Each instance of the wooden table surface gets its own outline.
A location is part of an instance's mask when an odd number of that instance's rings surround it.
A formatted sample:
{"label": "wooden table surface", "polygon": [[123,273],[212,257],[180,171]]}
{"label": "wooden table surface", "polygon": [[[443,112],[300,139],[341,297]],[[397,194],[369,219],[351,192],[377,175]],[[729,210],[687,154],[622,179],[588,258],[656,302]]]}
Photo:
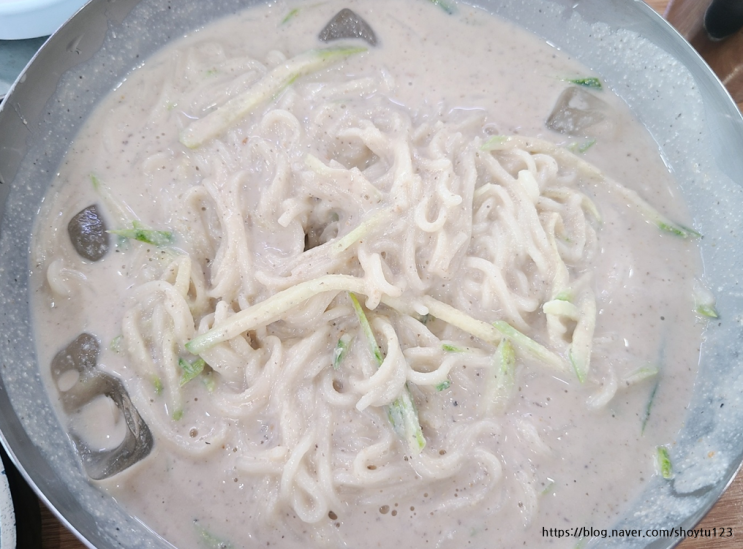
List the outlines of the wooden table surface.
{"label": "wooden table surface", "polygon": [[[739,549],[743,547],[743,475],[739,475],[717,503],[697,528],[710,529],[717,528],[718,532],[722,529],[731,529],[733,534],[731,538],[710,537],[710,538],[687,539],[679,545],[677,549]],[[84,545],[57,520],[57,518],[40,502],[42,519],[42,549],[86,549]],[[647,0],[645,1],[661,14],[665,12],[669,0]]]}

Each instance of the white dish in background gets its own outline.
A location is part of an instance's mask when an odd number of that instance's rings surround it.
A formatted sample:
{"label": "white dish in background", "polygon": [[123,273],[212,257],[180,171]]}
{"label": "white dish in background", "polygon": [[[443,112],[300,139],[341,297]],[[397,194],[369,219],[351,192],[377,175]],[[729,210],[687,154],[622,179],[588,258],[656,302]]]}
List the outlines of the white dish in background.
{"label": "white dish in background", "polygon": [[32,38],[50,35],[79,9],[85,4],[87,0],[0,0],[0,39],[9,40]]}
{"label": "white dish in background", "polygon": [[12,549],[16,547],[16,524],[14,508],[4,464],[0,458],[0,549]]}
{"label": "white dish in background", "polygon": [[[34,55],[44,42],[45,37],[32,39],[22,40],[0,40],[0,100],[8,92],[11,86],[28,62]],[[0,6],[3,0],[0,0]]]}

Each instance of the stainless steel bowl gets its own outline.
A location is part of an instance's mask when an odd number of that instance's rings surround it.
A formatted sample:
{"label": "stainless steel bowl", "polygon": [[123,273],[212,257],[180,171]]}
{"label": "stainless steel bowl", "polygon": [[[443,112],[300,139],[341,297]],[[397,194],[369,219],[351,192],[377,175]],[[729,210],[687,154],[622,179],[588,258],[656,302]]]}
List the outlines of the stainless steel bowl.
{"label": "stainless steel bowl", "polygon": [[[743,460],[743,384],[741,314],[743,310],[743,290],[737,284],[737,273],[743,272],[743,187],[743,119],[727,93],[698,55],[670,26],[642,2],[622,0],[479,0],[477,4],[541,36],[602,75],[654,137],[670,170],[674,173],[704,237],[701,242],[706,281],[717,297],[721,320],[709,324],[702,349],[701,366],[683,430],[674,449],[676,478],[672,481],[652,480],[616,526],[624,528],[690,528],[711,508]],[[93,107],[134,67],[169,40],[258,1],[235,0],[174,2],[167,0],[93,0],[47,41],[9,93],[0,110],[0,382],[0,427],[4,442],[13,459],[40,495],[90,547],[166,548],[171,546],[90,484],[45,392],[37,365],[28,302],[28,252],[34,216],[69,143]],[[597,545],[609,547],[671,547],[677,538],[595,540]]]}

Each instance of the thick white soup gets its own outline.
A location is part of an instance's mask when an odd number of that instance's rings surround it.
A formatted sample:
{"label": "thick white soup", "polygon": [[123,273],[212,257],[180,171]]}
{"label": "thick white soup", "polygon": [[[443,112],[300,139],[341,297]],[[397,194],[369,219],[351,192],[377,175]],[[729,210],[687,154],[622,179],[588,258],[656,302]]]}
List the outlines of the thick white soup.
{"label": "thick white soup", "polygon": [[[91,479],[179,549],[206,547],[573,547],[577,540],[553,539],[544,530],[577,527],[610,528],[653,475],[673,475],[674,442],[694,380],[702,327],[693,297],[700,264],[695,232],[654,143],[600,76],[531,35],[467,5],[419,0],[330,1],[298,3],[278,2],[252,9],[177,40],[132,72],[95,111],[69,150],[38,217],[32,259],[35,322],[41,368]],[[126,459],[117,461],[135,426],[152,434]],[[104,455],[120,465],[94,471],[89,466]]]}

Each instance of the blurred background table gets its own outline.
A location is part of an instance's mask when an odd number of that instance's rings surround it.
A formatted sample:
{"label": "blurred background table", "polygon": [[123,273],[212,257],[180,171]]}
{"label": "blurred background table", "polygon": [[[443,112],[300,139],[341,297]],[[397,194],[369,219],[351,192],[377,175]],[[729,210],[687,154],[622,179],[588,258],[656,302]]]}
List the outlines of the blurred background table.
{"label": "blurred background table", "polygon": [[[733,538],[711,538],[689,539],[679,544],[678,549],[740,549],[743,545],[743,476],[738,476],[722,497],[698,527],[707,529],[718,528],[731,528],[734,534]],[[42,521],[42,549],[86,549],[84,545],[60,523],[58,519],[40,501]],[[661,14],[665,13],[670,0],[645,0],[651,7]],[[686,4],[709,4],[707,0],[691,0]],[[674,8],[679,9],[684,2],[674,0]],[[743,102],[738,104],[743,107]]]}

